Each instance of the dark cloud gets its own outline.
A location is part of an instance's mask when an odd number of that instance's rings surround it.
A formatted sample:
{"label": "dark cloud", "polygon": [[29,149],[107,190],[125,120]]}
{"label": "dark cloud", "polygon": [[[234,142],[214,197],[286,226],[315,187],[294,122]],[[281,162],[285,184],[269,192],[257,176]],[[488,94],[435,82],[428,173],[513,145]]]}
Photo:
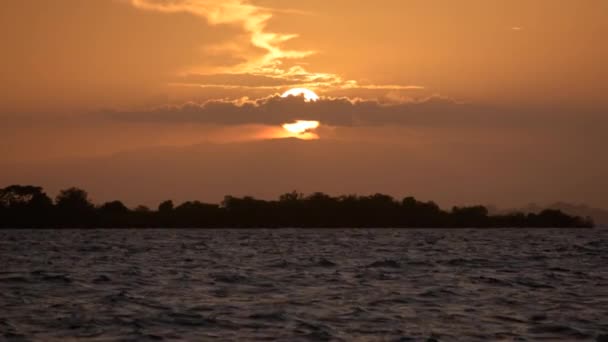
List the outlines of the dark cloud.
{"label": "dark cloud", "polygon": [[535,109],[499,108],[473,104],[461,103],[445,97],[430,97],[422,100],[402,102],[385,102],[377,100],[368,100],[345,98],[323,98],[315,102],[307,102],[301,97],[282,98],[278,94],[267,97],[255,100],[244,99],[231,101],[225,100],[212,100],[201,104],[195,103],[188,103],[178,106],[168,106],[140,112],[107,112],[106,115],[114,119],[135,122],[161,122],[233,125],[255,124],[276,125],[295,120],[316,120],[325,125],[336,126],[379,126],[383,125],[441,127],[493,127],[497,128],[520,127],[547,127],[581,125],[597,125],[606,126],[606,120],[602,113],[585,113],[573,111],[566,108],[541,108]]}
{"label": "dark cloud", "polygon": [[399,103],[384,103],[379,101],[344,98],[323,98],[315,102],[307,102],[301,97],[291,97],[283,98],[276,94],[265,98],[254,100],[238,100],[234,101],[218,100],[209,101],[202,104],[190,103],[179,106],[168,106],[141,112],[111,112],[105,113],[115,119],[131,121],[174,122],[186,122],[233,125],[248,124],[261,124],[276,125],[295,120],[316,120],[328,125],[336,126],[397,125],[406,125],[448,123],[457,123],[465,116],[476,116],[480,115],[480,109],[470,105],[460,104],[447,98],[433,97],[424,100]]}

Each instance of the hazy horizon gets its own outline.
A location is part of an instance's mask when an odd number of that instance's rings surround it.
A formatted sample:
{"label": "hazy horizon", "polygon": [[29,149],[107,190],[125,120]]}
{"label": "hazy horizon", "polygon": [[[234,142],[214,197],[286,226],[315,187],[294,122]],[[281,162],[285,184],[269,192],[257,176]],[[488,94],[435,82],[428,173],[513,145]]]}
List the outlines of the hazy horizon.
{"label": "hazy horizon", "polygon": [[[520,179],[492,183],[493,178],[528,172],[523,165],[506,165],[502,174],[480,174],[475,171],[484,165],[471,165],[459,174],[460,184],[450,184],[448,177],[453,175],[452,169],[439,156],[417,155],[403,147],[392,148],[391,154],[396,156],[409,151],[411,158],[406,161],[377,160],[372,149],[367,155],[348,152],[355,148],[370,144],[327,140],[304,141],[294,138],[251,142],[205,143],[186,147],[164,146],[147,147],[96,157],[85,157],[23,162],[11,164],[11,171],[4,165],[6,184],[24,184],[41,185],[52,198],[61,190],[74,186],[86,189],[95,203],[101,204],[108,201],[121,200],[130,207],[145,205],[153,209],[162,201],[170,199],[177,203],[198,200],[210,203],[220,203],[225,195],[250,196],[262,199],[276,199],[279,195],[293,191],[304,193],[322,192],[332,195],[344,195],[349,194],[368,195],[379,193],[387,194],[399,199],[410,196],[427,201],[432,200],[444,209],[464,205],[486,205],[501,210],[519,209],[534,204],[545,207],[561,202],[604,209],[599,205],[594,205],[574,196],[559,199],[566,185],[557,186],[552,196],[541,196],[544,184],[527,183],[526,189],[510,187],[515,183],[522,184]],[[255,159],[269,155],[280,156],[261,164]],[[214,156],[216,165],[208,165],[206,161]],[[329,151],[327,157],[319,158],[320,151]],[[444,155],[454,153],[454,149],[442,151]],[[347,178],[341,170],[349,170]],[[577,190],[570,184],[572,194]],[[376,158],[375,163],[370,163],[370,158]],[[509,194],[513,200],[505,201]]]}

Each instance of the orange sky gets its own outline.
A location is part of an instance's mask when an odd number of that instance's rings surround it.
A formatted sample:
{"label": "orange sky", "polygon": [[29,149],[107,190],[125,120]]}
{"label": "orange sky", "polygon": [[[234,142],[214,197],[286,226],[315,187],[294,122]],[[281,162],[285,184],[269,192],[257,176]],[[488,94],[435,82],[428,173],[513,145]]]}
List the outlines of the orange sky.
{"label": "orange sky", "polygon": [[[0,184],[36,182],[53,190],[67,185],[85,186],[102,201],[119,194],[133,202],[151,204],[165,196],[177,200],[193,197],[219,202],[221,194],[241,192],[258,196],[269,196],[288,191],[389,192],[398,196],[411,194],[449,204],[467,202],[512,206],[529,202],[573,201],[608,207],[608,190],[605,133],[608,128],[607,66],[608,2],[601,0],[385,0],[379,1],[195,0],[5,0],[0,11],[0,93],[0,153],[3,157]],[[299,120],[320,120],[320,128],[306,134],[321,140],[288,143],[264,139],[290,137],[280,126]],[[73,164],[98,165],[105,157],[118,159],[110,177],[117,182],[108,184],[101,175],[74,172]],[[280,144],[283,153],[303,161],[296,172],[292,166],[275,171],[264,167],[284,158],[258,150],[264,144]],[[120,193],[144,164],[161,171],[135,194]],[[293,87],[308,87],[322,97],[317,103],[277,96]],[[218,170],[216,182],[197,182],[195,170],[204,173],[203,164]],[[169,153],[181,156],[177,168],[162,162]],[[147,159],[142,164],[126,162],[141,152]],[[161,175],[183,173],[176,182],[169,182]],[[247,168],[249,164],[261,165],[241,174],[232,168]],[[384,183],[372,180],[384,173],[389,175]],[[299,171],[316,177],[293,177]],[[307,147],[319,155],[305,153]]]}

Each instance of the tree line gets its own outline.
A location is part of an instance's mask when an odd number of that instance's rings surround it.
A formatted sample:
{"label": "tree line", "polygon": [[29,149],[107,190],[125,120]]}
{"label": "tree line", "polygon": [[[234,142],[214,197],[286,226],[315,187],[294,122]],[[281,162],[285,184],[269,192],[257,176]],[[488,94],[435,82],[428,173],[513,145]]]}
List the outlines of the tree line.
{"label": "tree line", "polygon": [[221,204],[212,204],[189,200],[176,206],[171,200],[162,202],[155,211],[142,205],[132,209],[117,200],[97,205],[92,203],[86,191],[78,188],[71,188],[60,191],[54,200],[45,193],[42,187],[14,185],[0,189],[0,228],[106,228],[149,227],[180,228],[195,227],[200,228],[313,227],[333,228],[342,227],[413,227],[459,228],[472,227],[486,228],[499,227],[554,227],[558,228],[593,227],[592,219],[568,215],[559,210],[548,209],[535,213],[516,212],[504,214],[490,215],[484,206],[453,207],[450,211],[442,210],[436,203],[419,201],[412,197],[407,197],[401,200],[382,194],[366,196],[349,195],[334,197],[319,192],[307,195],[295,192],[283,194],[276,200],[263,200],[247,197],[226,196]]}

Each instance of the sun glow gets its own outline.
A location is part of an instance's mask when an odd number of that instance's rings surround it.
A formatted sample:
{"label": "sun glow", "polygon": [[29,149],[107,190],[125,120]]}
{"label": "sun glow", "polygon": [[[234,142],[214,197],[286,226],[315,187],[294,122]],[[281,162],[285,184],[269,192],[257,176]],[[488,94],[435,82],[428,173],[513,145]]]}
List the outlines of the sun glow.
{"label": "sun glow", "polygon": [[315,101],[319,100],[321,98],[314,92],[306,88],[293,88],[280,95],[284,98],[290,96],[301,96],[303,95],[306,102]]}
{"label": "sun glow", "polygon": [[318,139],[319,137],[316,133],[312,132],[320,126],[320,122],[318,121],[297,120],[296,122],[283,124],[282,126],[284,130],[287,135],[286,137],[293,137],[305,140],[309,140]]}
{"label": "sun glow", "polygon": [[317,121],[312,121],[298,120],[294,123],[287,123],[282,126],[284,129],[291,133],[300,134],[304,133],[308,131],[313,130],[319,127],[320,123]]}

